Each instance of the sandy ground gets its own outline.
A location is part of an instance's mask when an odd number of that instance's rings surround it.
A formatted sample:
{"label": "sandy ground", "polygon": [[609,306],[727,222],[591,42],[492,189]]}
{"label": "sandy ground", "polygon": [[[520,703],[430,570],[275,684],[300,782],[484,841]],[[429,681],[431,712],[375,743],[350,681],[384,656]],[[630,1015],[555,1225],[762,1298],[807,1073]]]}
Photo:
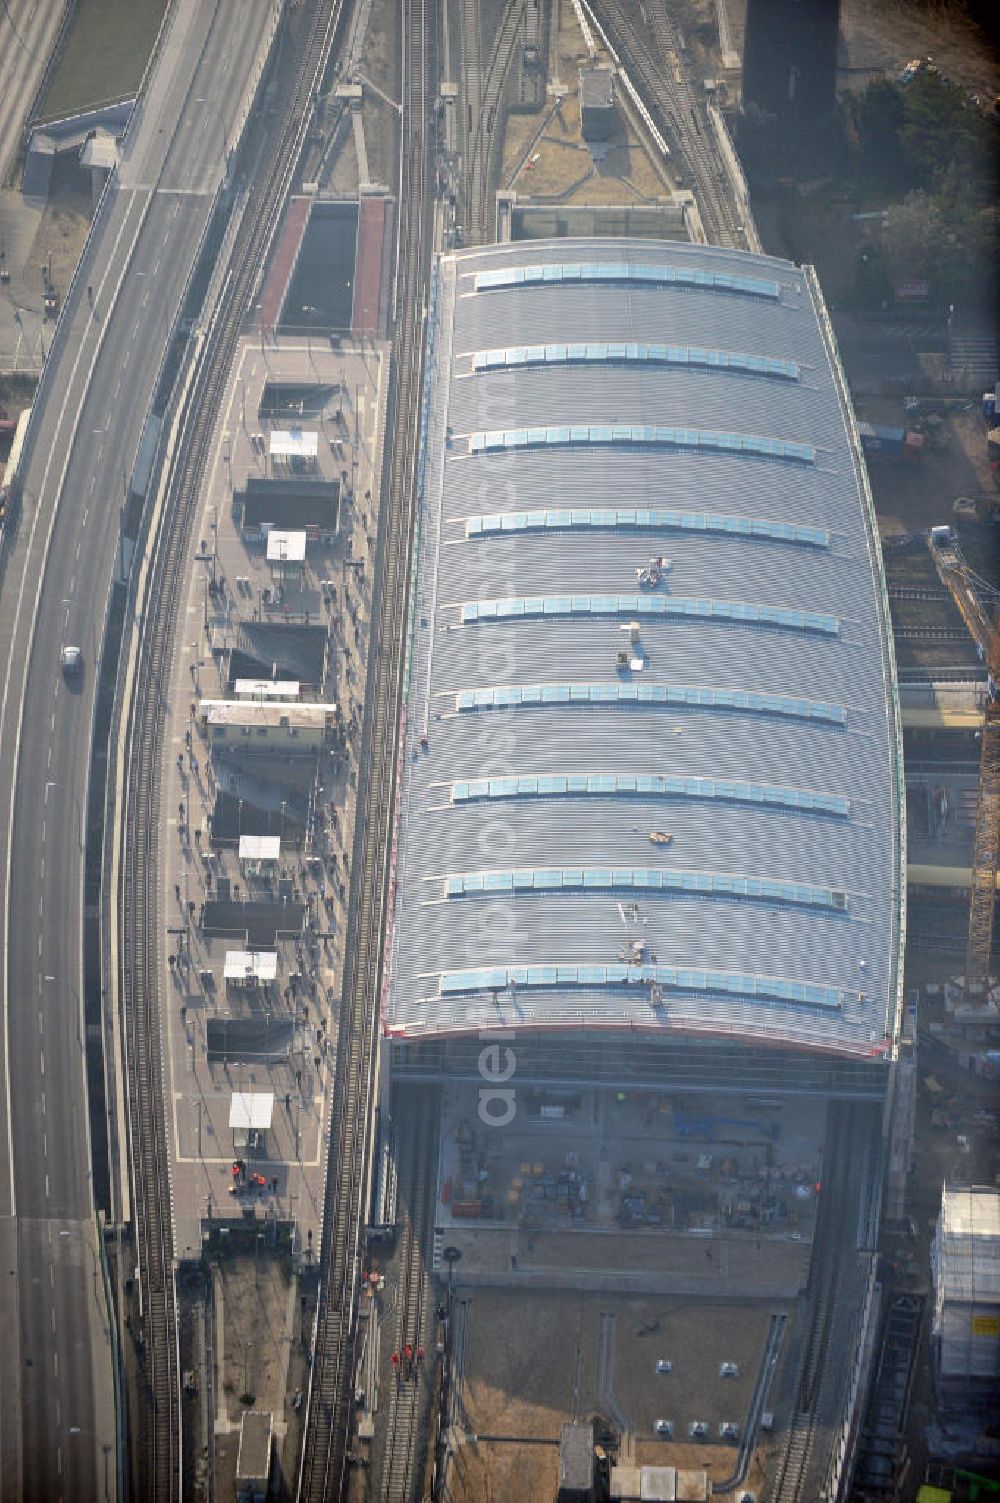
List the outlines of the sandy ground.
{"label": "sandy ground", "polygon": [[[393,0],[373,0],[367,33],[363,43],[360,67],[366,78],[391,99],[399,100],[400,92],[398,41],[398,4]],[[399,117],[390,106],[369,90],[364,100],[364,123],[370,179],[394,187],[397,181],[397,145]]]}
{"label": "sandy ground", "polygon": [[[465,1377],[458,1427],[478,1439],[461,1446],[453,1470],[453,1497],[465,1503],[490,1499],[548,1500],[554,1492],[557,1463],[556,1443],[562,1422],[607,1414],[607,1402],[596,1392],[601,1315],[614,1315],[614,1395],[635,1430],[637,1463],[704,1467],[719,1480],[731,1471],[735,1450],[717,1441],[690,1443],[684,1438],[690,1421],[706,1420],[715,1434],[720,1421],[745,1418],[772,1312],[768,1304],[695,1304],[678,1300],[559,1294],[536,1295],[476,1290],[469,1306]],[[652,1435],[657,1418],[673,1419],[677,1443],[661,1442]],[[739,1378],[720,1379],[718,1368],[722,1360],[739,1363]],[[675,1363],[671,1375],[657,1376],[654,1363],[665,1356]],[[660,1328],[643,1336],[638,1332],[657,1321]]]}
{"label": "sandy ground", "polygon": [[957,83],[992,97],[1000,88],[1000,56],[981,27],[972,20],[962,0],[948,0],[932,5],[917,4],[912,0],[843,0],[841,11],[841,61],[852,69],[884,69],[890,72],[899,70],[912,58],[931,54],[943,73]]}
{"label": "sandy ground", "polygon": [[[941,0],[932,4],[911,0],[842,0],[840,16],[840,52],[841,84],[850,87],[864,82],[865,72],[899,71],[911,58],[930,55],[949,79],[990,96],[1000,90],[1000,53],[982,27],[972,20],[964,0]],[[718,47],[716,0],[673,0],[690,49],[717,67]],[[724,0],[735,50],[742,52],[746,10],[745,0]]]}
{"label": "sandy ground", "polygon": [[[881,533],[917,530],[948,521],[953,499],[963,495],[974,495],[987,488],[985,428],[977,408],[951,414],[947,419],[940,447],[926,446],[922,458],[915,460],[870,458],[868,466]],[[854,403],[858,419],[898,427],[911,427],[911,420],[904,411],[902,398],[857,396]],[[982,466],[976,464],[981,449]]]}
{"label": "sandy ground", "polygon": [[[398,101],[400,89],[398,45],[398,5],[392,0],[372,0],[366,33],[361,41],[352,72],[365,89],[362,115],[368,181],[396,189],[398,170],[397,151],[399,116],[387,100]],[[352,124],[349,117],[341,126],[336,145],[326,158],[320,180],[323,191],[346,196],[356,196],[360,181],[360,166]],[[309,171],[315,171],[315,152],[309,163]],[[332,94],[328,97],[332,112]]]}
{"label": "sandy ground", "polygon": [[[514,188],[520,196],[538,198],[546,202],[599,204],[639,202],[668,194],[668,186],[651,162],[647,151],[619,109],[617,127],[611,139],[593,155],[582,139],[577,84],[579,63],[587,57],[584,43],[571,5],[562,6],[559,48],[559,77],[569,91],[536,141],[537,133],[551,110],[552,101],[547,100],[543,110],[530,113],[518,112],[507,114],[501,180],[504,189]],[[530,160],[520,165],[533,142]]]}

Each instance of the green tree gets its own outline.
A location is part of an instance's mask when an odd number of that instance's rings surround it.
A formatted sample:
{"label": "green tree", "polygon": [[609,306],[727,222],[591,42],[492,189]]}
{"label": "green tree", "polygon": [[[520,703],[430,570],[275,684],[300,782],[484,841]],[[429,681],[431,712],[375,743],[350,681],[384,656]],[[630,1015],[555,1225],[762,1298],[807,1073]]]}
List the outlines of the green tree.
{"label": "green tree", "polygon": [[908,186],[908,163],[903,149],[902,135],[905,113],[903,94],[899,87],[888,81],[875,81],[858,95],[853,96],[852,120],[857,140],[861,171],[870,184],[886,188]]}
{"label": "green tree", "polygon": [[914,278],[932,278],[941,254],[944,236],[941,208],[937,200],[924,189],[907,194],[901,202],[891,205],[886,213],[884,231],[885,252],[891,277],[895,284]]}
{"label": "green tree", "polygon": [[849,111],[857,148],[857,165],[868,184],[888,190],[937,189],[949,172],[956,172],[984,203],[998,194],[1000,167],[1000,115],[985,113],[965,90],[934,72],[923,71],[904,87],[888,80],[877,81],[850,98]]}
{"label": "green tree", "polygon": [[1000,244],[1000,212],[994,205],[982,205],[972,191],[933,194],[919,189],[888,209],[885,222],[884,247],[890,278],[894,285],[911,278],[925,278],[930,282],[932,295],[938,302],[955,302],[967,307],[981,298],[984,289],[991,287]]}
{"label": "green tree", "polygon": [[922,72],[903,91],[904,118],[901,130],[901,140],[912,182],[919,186],[935,186],[951,167],[956,167],[984,192],[992,171],[990,155],[996,141],[995,124],[985,117],[964,89],[935,73]]}

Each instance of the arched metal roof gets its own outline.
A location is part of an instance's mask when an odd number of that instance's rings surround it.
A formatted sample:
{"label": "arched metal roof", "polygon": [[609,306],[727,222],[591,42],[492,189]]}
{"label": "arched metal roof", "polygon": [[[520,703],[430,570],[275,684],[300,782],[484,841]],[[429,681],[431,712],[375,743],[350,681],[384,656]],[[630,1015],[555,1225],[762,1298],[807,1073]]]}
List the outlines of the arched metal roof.
{"label": "arched metal roof", "polygon": [[537,1025],[673,1028],[864,1054],[891,1052],[898,1020],[903,891],[899,726],[884,580],[866,475],[822,299],[812,273],[782,261],[702,246],[597,240],[509,244],[442,256],[432,298],[414,599],[408,629],[407,706],[385,1028],[403,1038]]}

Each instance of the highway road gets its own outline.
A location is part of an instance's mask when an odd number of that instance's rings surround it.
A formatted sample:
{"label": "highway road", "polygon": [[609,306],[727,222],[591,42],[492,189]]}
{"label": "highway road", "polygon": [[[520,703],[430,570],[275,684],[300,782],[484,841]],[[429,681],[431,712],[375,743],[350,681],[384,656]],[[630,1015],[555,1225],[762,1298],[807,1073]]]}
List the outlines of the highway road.
{"label": "highway road", "polygon": [[[0,1497],[54,1502],[114,1497],[115,1469],[112,1373],[94,1230],[82,1022],[82,840],[97,654],[117,542],[124,475],[130,472],[184,284],[270,34],[275,0],[178,0],[145,100],[126,144],[118,182],[64,315],[71,325],[37,407],[20,524],[7,556],[0,593],[0,880],[4,913],[3,1024],[0,1045],[0,1252],[5,1288],[0,1307]],[[66,683],[58,668],[60,647],[69,641],[83,647],[84,668],[78,683]]]}

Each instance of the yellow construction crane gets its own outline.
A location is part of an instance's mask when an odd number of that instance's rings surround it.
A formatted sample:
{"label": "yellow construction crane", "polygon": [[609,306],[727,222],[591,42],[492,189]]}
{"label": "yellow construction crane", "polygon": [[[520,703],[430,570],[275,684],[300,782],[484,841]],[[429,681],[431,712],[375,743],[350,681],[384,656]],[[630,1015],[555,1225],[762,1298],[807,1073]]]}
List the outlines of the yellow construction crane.
{"label": "yellow construction crane", "polygon": [[932,527],[928,543],[938,575],[954,599],[966,625],[977,644],[987,671],[987,692],[982,732],[972,871],[969,926],[964,981],[965,1000],[986,1001],[990,971],[998,863],[1000,859],[1000,633],[996,620],[997,591],[969,567],[950,527]]}

